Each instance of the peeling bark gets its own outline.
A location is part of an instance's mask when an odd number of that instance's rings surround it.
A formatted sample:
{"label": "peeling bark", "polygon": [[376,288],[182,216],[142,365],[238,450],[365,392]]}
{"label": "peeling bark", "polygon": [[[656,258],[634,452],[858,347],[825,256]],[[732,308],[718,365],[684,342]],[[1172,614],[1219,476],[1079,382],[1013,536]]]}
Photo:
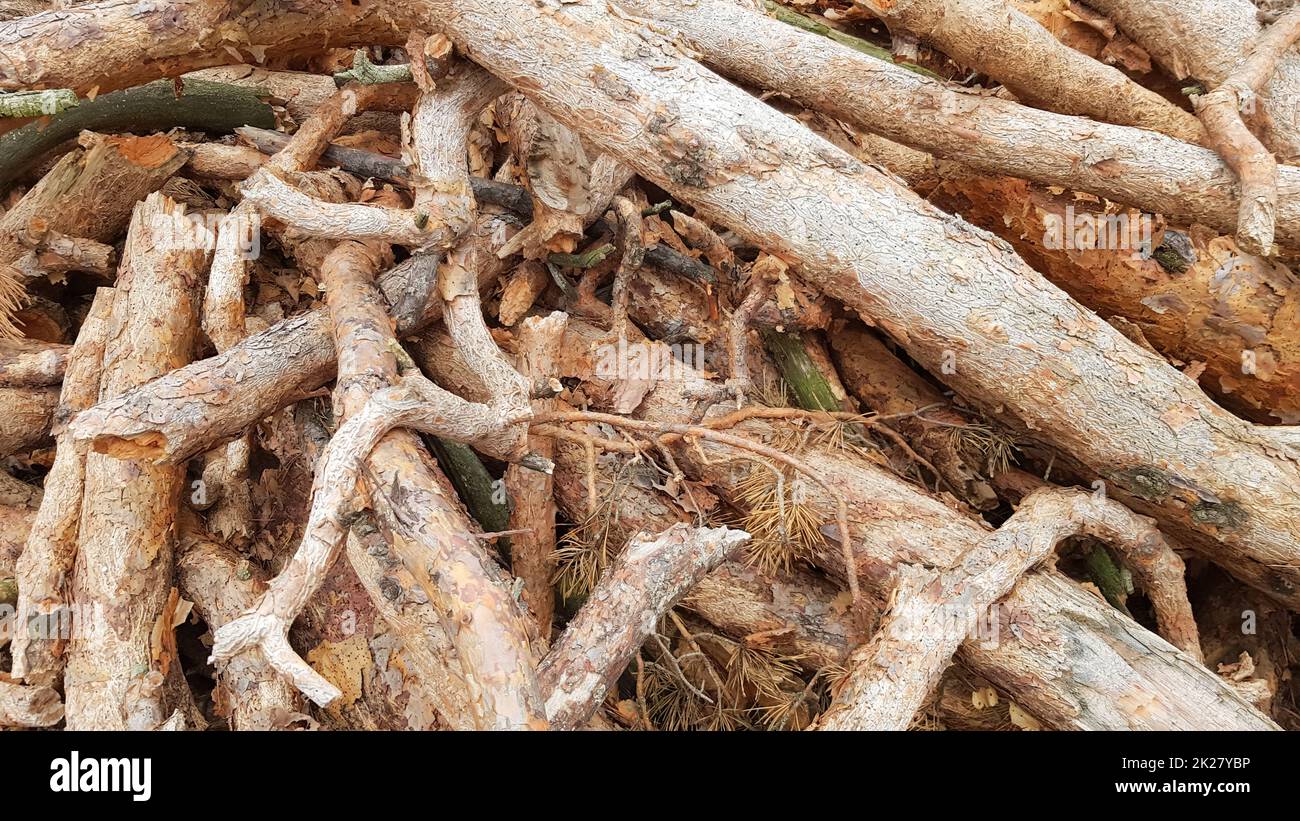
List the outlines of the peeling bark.
{"label": "peeling bark", "polygon": [[[12,643],[13,676],[32,684],[53,686],[61,679],[67,635],[50,635],[51,619],[58,620],[69,602],[71,579],[77,548],[77,532],[82,510],[86,456],[64,430],[57,434],[55,459],[45,478],[43,497],[17,569],[19,593],[15,624],[19,626]],[[94,403],[99,395],[101,370],[116,290],[99,288],[70,354],[59,400],[58,417],[63,421]],[[43,638],[31,636],[30,629],[33,620],[46,631]]]}
{"label": "peeling bark", "polygon": [[[1197,79],[1211,87],[1220,85],[1248,56],[1263,30],[1255,5],[1249,0],[1156,0],[1134,4],[1126,0],[1088,0],[1088,5],[1105,14],[1177,79]],[[1280,161],[1292,163],[1300,158],[1300,55],[1291,53],[1280,60],[1276,73],[1260,94],[1261,109],[1251,122]]]}
{"label": "peeling bark", "polygon": [[[65,680],[68,729],[126,729],[129,717],[143,707],[160,716],[168,715],[156,692],[139,688],[150,672],[162,675],[179,660],[152,645],[155,622],[171,618],[165,607],[172,579],[176,507],[184,475],[182,467],[148,465],[94,453],[87,455],[72,598],[87,615],[80,635],[74,634],[70,643]],[[100,397],[116,396],[188,361],[197,331],[199,279],[208,260],[205,248],[183,232],[172,232],[185,211],[157,192],[137,206],[128,235],[104,349]],[[160,629],[169,634],[173,626],[167,622]]]}
{"label": "peeling bark", "polygon": [[[482,64],[523,89],[531,99],[717,222],[771,251],[800,262],[806,279],[872,318],[924,366],[936,373],[945,357],[958,357],[947,385],[1026,428],[1041,432],[1104,477],[1127,504],[1157,517],[1172,534],[1281,601],[1300,602],[1300,468],[1274,436],[1245,424],[1215,406],[1184,375],[1121,335],[1052,286],[997,239],[938,211],[892,180],[861,164],[682,57],[666,42],[652,56],[637,45],[648,32],[585,3],[569,4],[551,17],[529,9],[508,13],[489,0],[428,2],[441,17],[443,30]],[[546,46],[553,59],[541,64],[517,47],[525,36]]]}

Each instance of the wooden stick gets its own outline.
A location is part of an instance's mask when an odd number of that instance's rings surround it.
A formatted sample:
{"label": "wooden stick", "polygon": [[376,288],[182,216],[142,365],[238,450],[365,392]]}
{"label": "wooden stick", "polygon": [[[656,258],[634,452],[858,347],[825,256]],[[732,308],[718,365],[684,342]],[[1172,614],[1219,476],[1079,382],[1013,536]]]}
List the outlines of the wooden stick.
{"label": "wooden stick", "polygon": [[587,721],[599,708],[607,693],[659,620],[693,585],[751,538],[747,532],[725,528],[695,528],[680,523],[657,535],[644,534],[634,537],[538,668],[539,681],[546,696],[546,710],[553,729],[571,729]]}
{"label": "wooden stick", "polygon": [[1256,98],[1271,78],[1282,56],[1300,35],[1300,9],[1292,9],[1265,30],[1248,58],[1211,92],[1196,98],[1196,109],[1215,149],[1237,176],[1240,186],[1240,203],[1236,235],[1238,243],[1248,253],[1266,256],[1272,251],[1278,200],[1278,165],[1272,154],[1247,127],[1242,118],[1242,109],[1254,108]]}
{"label": "wooden stick", "polygon": [[909,564],[901,567],[891,610],[872,640],[854,652],[849,661],[850,674],[842,690],[817,723],[820,730],[906,730],[961,644],[968,641],[996,644],[1004,627],[995,618],[993,608],[1032,567],[1048,558],[1062,539],[1083,534],[1121,542],[1141,551],[1153,532],[1149,520],[1102,496],[1070,489],[1042,489],[1030,494],[1004,526],[965,554],[956,566],[940,571]]}

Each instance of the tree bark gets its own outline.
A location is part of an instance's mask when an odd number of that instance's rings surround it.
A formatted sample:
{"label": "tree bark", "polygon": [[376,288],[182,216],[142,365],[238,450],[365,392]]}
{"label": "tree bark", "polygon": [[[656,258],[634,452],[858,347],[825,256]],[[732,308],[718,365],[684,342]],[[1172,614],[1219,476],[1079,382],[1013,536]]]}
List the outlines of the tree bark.
{"label": "tree bark", "polygon": [[[1177,79],[1197,79],[1211,88],[1218,86],[1247,58],[1262,32],[1255,5],[1249,0],[1158,0],[1137,4],[1121,0],[1089,0],[1088,4],[1106,15]],[[1294,164],[1300,157],[1300,56],[1292,53],[1282,58],[1274,76],[1260,95],[1261,110],[1251,123],[1280,161]]]}
{"label": "tree bark", "polygon": [[[12,642],[13,676],[32,684],[54,686],[60,681],[64,663],[63,653],[68,636],[53,631],[70,601],[71,575],[76,557],[78,525],[81,517],[86,455],[64,430],[57,434],[55,458],[45,478],[42,500],[17,569],[19,596],[15,622],[19,627]],[[101,369],[116,290],[99,288],[68,358],[57,412],[62,422],[94,403],[99,395]],[[38,635],[32,636],[31,627],[38,627]]]}
{"label": "tree bark", "polygon": [[[427,2],[447,34],[476,60],[522,89],[542,107],[709,217],[759,245],[799,263],[806,279],[872,318],[931,373],[956,354],[955,373],[947,375],[947,385],[1022,427],[1034,429],[1099,473],[1126,503],[1158,518],[1166,531],[1223,565],[1240,578],[1292,604],[1300,603],[1300,470],[1293,452],[1276,435],[1243,423],[1211,403],[1186,377],[1085,310],[1043,279],[999,240],[933,208],[902,186],[860,163],[664,46],[654,58],[626,58],[646,31],[586,4],[569,4],[553,18],[527,10],[509,13],[489,0]],[[525,34],[550,55],[543,63],[518,46]]]}
{"label": "tree bark", "polygon": [[[512,505],[510,529],[524,531],[511,536],[511,568],[515,576],[523,581],[526,598],[540,637],[546,641],[550,640],[555,607],[555,593],[551,582],[555,567],[552,555],[555,548],[556,509],[551,475],[512,464],[507,467],[503,480]],[[568,316],[557,312],[543,318],[526,318],[517,331],[519,369],[521,374],[533,382],[553,377],[554,365]],[[528,451],[547,458],[553,457],[553,443],[546,437],[528,436]],[[538,411],[553,410],[554,402],[536,399],[531,406]]]}
{"label": "tree bark", "polygon": [[65,236],[105,242],[115,239],[125,227],[135,204],[147,194],[158,189],[185,161],[186,155],[161,134],[153,137],[104,137],[88,134],[81,139],[85,148],[66,155],[17,204],[0,218],[0,303],[9,303],[0,313],[0,333],[14,334],[9,317],[26,285],[22,269],[40,270],[38,250],[27,238],[34,232],[38,237],[52,231]]}
{"label": "tree bark", "polygon": [[[65,679],[68,729],[126,729],[131,715],[144,711],[166,716],[158,696],[139,686],[151,673],[164,673],[180,661],[151,646],[156,621],[171,617],[165,608],[172,580],[175,515],[184,469],[176,466],[153,466],[94,453],[87,456],[79,541],[72,595],[88,623],[71,640]],[[104,353],[100,397],[111,397],[185,364],[191,354],[197,329],[199,281],[208,256],[205,248],[176,226],[184,221],[184,210],[156,192],[135,209],[117,285]],[[168,633],[173,627],[167,622],[160,629]]]}
{"label": "tree bark", "polygon": [[538,667],[539,684],[546,695],[546,710],[553,729],[571,729],[587,721],[599,707],[608,691],[661,618],[699,580],[750,538],[747,532],[722,528],[693,528],[680,523],[657,535],[641,534],[633,538],[591,594],[581,610]]}
{"label": "tree bark", "polygon": [[64,710],[57,691],[49,687],[39,686],[23,686],[0,678],[0,727],[47,727],[58,723],[63,717]]}

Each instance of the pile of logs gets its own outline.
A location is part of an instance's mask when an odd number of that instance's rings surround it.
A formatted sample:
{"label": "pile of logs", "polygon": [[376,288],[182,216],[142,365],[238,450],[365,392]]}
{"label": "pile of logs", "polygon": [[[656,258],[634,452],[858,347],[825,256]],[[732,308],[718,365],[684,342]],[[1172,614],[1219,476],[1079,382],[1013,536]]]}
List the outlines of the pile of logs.
{"label": "pile of logs", "polygon": [[0,729],[1276,729],[1300,726],[1292,679],[1300,589],[1300,172],[1300,9],[1247,0],[360,0],[0,1]]}

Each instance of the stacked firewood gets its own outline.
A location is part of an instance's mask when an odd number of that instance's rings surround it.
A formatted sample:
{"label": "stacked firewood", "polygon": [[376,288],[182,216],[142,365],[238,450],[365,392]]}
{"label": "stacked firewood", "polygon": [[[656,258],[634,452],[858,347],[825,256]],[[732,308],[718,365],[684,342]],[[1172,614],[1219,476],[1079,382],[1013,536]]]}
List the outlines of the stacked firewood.
{"label": "stacked firewood", "polygon": [[0,2],[0,727],[90,729],[1275,729],[1300,725],[1291,676],[1300,596],[1300,202],[1300,11],[1242,0],[800,0],[416,0],[92,3]]}

